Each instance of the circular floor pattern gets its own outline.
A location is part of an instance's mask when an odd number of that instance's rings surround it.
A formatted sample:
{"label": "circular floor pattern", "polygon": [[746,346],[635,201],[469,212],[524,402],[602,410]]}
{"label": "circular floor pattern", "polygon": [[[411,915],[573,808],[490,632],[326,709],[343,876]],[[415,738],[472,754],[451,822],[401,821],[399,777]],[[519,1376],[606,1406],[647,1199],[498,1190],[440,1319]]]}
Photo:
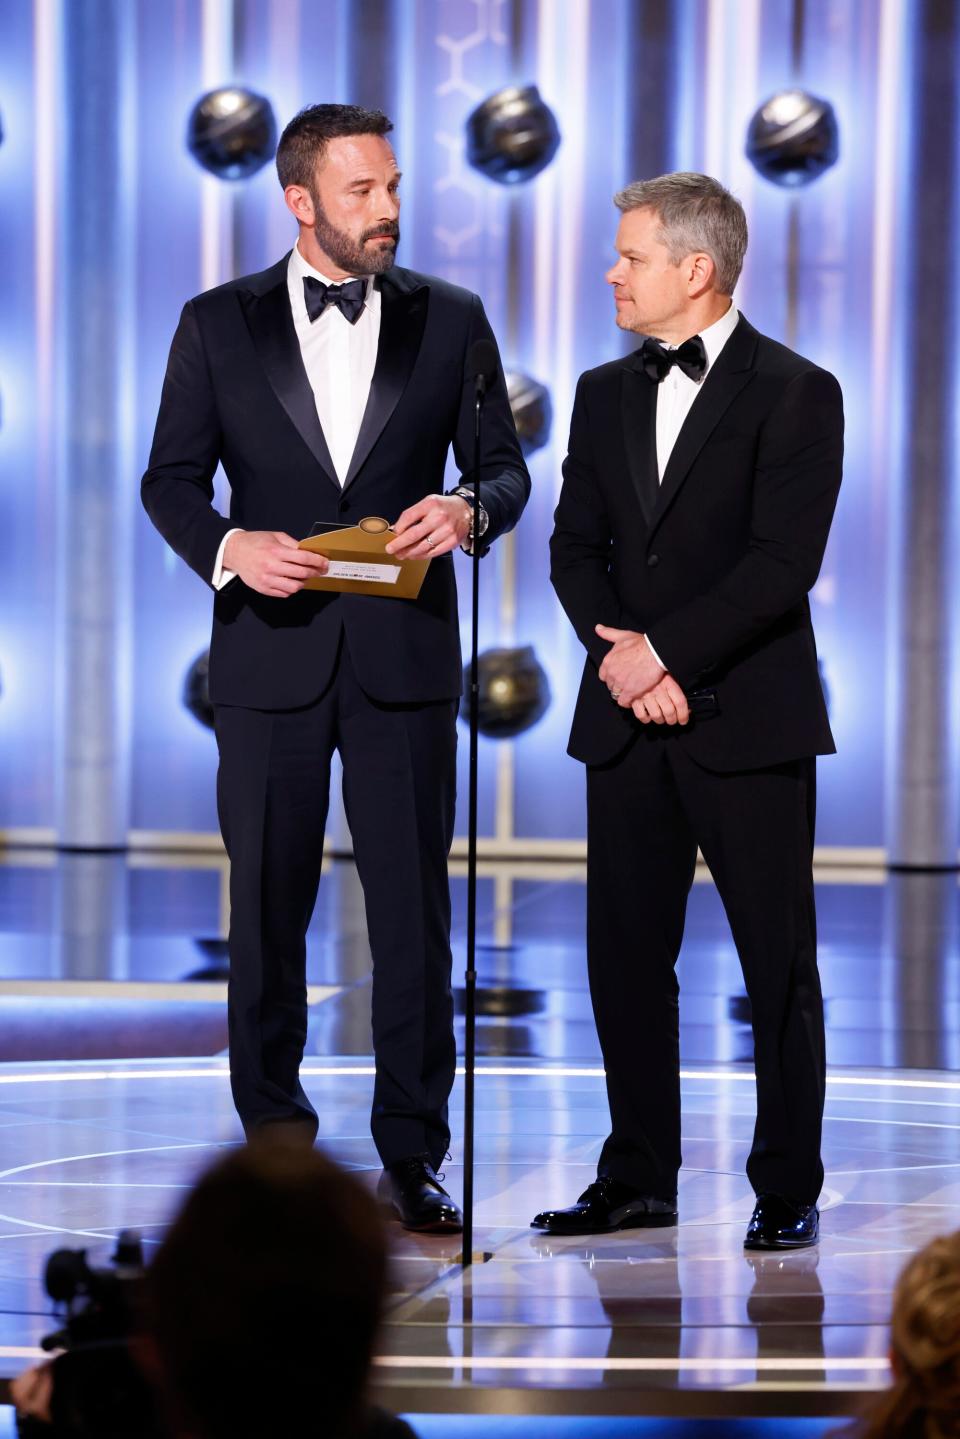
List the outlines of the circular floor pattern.
{"label": "circular floor pattern", "polygon": [[[824,1135],[823,1238],[816,1250],[784,1255],[745,1255],[741,1240],[753,1199],[742,1170],[753,1126],[753,1078],[747,1069],[687,1070],[683,1076],[684,1155],[677,1229],[598,1236],[590,1240],[549,1239],[528,1228],[531,1215],[547,1204],[571,1202],[592,1177],[606,1114],[602,1071],[592,1067],[484,1063],[477,1084],[476,1250],[493,1256],[462,1274],[457,1241],[395,1233],[396,1286],[378,1360],[383,1391],[400,1409],[512,1407],[516,1412],[564,1406],[568,1412],[760,1412],[788,1387],[811,1412],[831,1412],[859,1389],[885,1383],[890,1290],[906,1257],[935,1234],[960,1227],[960,1081],[944,1073],[836,1071],[829,1078]],[[133,1225],[153,1244],[196,1175],[221,1147],[240,1141],[224,1063],[213,1061],[0,1066],[0,1372],[9,1375],[27,1363],[52,1321],[39,1279],[45,1254],[62,1245],[93,1247],[102,1259],[117,1228]],[[379,1169],[367,1127],[373,1068],[363,1060],[306,1063],[303,1077],[322,1119],[327,1150],[372,1184]],[[458,1195],[461,1181],[456,1141],[446,1183]],[[452,1106],[456,1134],[460,1082]]]}

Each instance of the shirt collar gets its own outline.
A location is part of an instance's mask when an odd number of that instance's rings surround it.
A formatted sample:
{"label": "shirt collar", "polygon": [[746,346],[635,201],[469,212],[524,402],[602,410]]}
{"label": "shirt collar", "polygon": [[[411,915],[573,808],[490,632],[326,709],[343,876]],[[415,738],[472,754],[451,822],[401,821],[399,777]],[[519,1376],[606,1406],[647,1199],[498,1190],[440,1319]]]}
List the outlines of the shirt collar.
{"label": "shirt collar", "polygon": [[699,333],[705,349],[707,358],[707,373],[715,362],[739,322],[740,314],[735,304],[731,302],[729,309],[713,324]]}
{"label": "shirt collar", "polygon": [[[707,328],[699,332],[699,336],[704,346],[707,364],[700,383],[712,367],[739,322],[740,314],[735,304],[731,301],[729,308],[720,318]],[[664,344],[664,349],[672,350],[679,346]]]}
{"label": "shirt collar", "polygon": [[704,349],[707,353],[707,366],[708,371],[740,322],[740,312],[731,300],[729,310],[698,335],[704,343]]}
{"label": "shirt collar", "polygon": [[[296,243],[291,252],[289,264],[289,270],[296,277],[298,289],[302,290],[302,279],[308,276],[313,277],[326,285],[346,283],[343,281],[334,281],[308,263],[300,251]],[[355,277],[364,279],[367,285],[366,299],[369,304],[371,293],[371,276]]]}

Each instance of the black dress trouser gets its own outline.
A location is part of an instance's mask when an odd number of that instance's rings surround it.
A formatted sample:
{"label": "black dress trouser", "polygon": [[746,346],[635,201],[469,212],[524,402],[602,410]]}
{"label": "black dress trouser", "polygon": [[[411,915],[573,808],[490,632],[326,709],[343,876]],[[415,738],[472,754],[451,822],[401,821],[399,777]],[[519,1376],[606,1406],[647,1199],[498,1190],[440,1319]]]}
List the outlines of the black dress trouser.
{"label": "black dress trouser", "polygon": [[756,1193],[772,1192],[804,1202],[815,1202],[823,1183],[820,1145],[825,1079],[823,1008],[817,964],[812,860],[815,811],[815,761],[811,758],[752,772],[714,773],[699,766],[687,754],[675,733],[642,733],[616,761],[588,769],[588,960],[591,994],[605,1066],[612,1127],[597,1169],[660,1198],[674,1197],[680,1165],[679,990],[675,972],[698,845],[711,872],[731,926],[751,1004],[757,1096],[756,1126],[746,1171]]}
{"label": "black dress trouser", "polygon": [[274,1122],[299,1122],[316,1134],[319,1120],[298,1078],[307,1032],[305,938],[319,887],[332,755],[339,750],[343,768],[343,797],[365,904],[373,966],[372,1021],[376,1073],[371,1124],[374,1141],[384,1165],[414,1155],[427,1155],[435,1168],[441,1164],[449,1143],[447,1103],[455,1072],[447,862],[453,832],[456,778],[456,700],[425,704],[382,704],[370,698],[358,684],[344,640],[332,682],[316,702],[299,710],[274,712],[217,705],[214,719],[219,751],[218,812],[231,867],[229,1029],[232,1094],[246,1133]]}

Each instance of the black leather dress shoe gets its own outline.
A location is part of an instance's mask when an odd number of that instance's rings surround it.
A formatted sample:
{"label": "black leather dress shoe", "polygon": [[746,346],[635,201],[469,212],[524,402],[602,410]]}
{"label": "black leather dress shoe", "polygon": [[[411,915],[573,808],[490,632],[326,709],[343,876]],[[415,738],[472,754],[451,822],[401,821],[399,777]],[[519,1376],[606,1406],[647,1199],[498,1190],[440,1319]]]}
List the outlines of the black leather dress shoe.
{"label": "black leather dress shoe", "polygon": [[672,1226],[677,1223],[676,1200],[667,1201],[648,1195],[609,1176],[602,1176],[588,1186],[575,1205],[566,1209],[544,1211],[536,1215],[530,1226],[553,1234],[581,1235],[611,1232],[627,1228]]}
{"label": "black leather dress shoe", "polygon": [[758,1196],[745,1238],[744,1247],[749,1250],[781,1250],[806,1248],[817,1243],[819,1238],[819,1212],[816,1205],[797,1202],[775,1194],[763,1194]]}
{"label": "black leather dress shoe", "polygon": [[442,1187],[428,1160],[419,1155],[393,1163],[385,1168],[378,1186],[378,1196],[408,1230],[427,1233],[444,1233],[461,1232],[463,1223],[461,1211]]}

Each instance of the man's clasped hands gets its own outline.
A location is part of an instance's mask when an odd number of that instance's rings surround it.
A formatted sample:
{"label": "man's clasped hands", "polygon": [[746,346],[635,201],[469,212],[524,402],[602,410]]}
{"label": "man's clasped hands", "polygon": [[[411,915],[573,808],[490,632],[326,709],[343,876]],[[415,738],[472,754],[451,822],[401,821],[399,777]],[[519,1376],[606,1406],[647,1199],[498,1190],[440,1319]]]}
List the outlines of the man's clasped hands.
{"label": "man's clasped hands", "polygon": [[613,644],[599,667],[599,678],[607,687],[613,700],[622,708],[630,708],[638,720],[645,723],[685,725],[689,719],[689,706],[682,688],[657,660],[643,634],[598,624],[595,628],[597,635]]}

